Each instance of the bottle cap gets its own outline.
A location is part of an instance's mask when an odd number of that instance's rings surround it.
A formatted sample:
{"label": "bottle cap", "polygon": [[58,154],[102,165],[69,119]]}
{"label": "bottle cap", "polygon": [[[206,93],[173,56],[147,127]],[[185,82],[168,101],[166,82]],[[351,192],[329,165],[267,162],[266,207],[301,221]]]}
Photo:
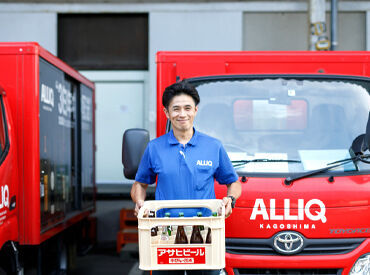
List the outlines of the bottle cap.
{"label": "bottle cap", "polygon": [[212,216],[216,216],[217,218],[217,212],[212,212]]}
{"label": "bottle cap", "polygon": [[197,216],[200,217],[202,217],[202,212],[197,212]]}

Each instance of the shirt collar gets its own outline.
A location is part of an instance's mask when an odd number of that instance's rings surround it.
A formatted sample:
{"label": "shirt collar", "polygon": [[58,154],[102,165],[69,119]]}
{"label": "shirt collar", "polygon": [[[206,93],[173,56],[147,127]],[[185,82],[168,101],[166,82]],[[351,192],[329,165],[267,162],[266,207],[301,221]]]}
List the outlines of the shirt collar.
{"label": "shirt collar", "polygon": [[[179,142],[174,135],[173,131],[172,129],[169,133],[169,137],[168,140],[169,144],[174,145],[179,144]],[[194,146],[196,145],[197,141],[198,133],[195,129],[193,126],[193,128],[194,132],[192,138],[190,140],[187,144]]]}

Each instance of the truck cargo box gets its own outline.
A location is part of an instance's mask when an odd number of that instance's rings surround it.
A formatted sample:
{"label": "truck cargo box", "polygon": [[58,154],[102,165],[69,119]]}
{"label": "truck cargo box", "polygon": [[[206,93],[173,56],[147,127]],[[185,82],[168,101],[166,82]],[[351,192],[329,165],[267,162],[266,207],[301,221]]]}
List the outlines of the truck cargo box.
{"label": "truck cargo box", "polygon": [[89,215],[95,208],[95,168],[94,109],[95,103],[94,84],[63,62],[44,49],[36,43],[0,43],[0,85],[5,93],[5,98],[9,105],[9,116],[12,120],[13,125],[9,125],[15,133],[15,140],[11,142],[11,146],[17,146],[17,161],[18,175],[12,181],[7,183],[10,195],[18,189],[15,195],[18,220],[18,240],[19,244],[38,244],[60,232],[69,226]]}

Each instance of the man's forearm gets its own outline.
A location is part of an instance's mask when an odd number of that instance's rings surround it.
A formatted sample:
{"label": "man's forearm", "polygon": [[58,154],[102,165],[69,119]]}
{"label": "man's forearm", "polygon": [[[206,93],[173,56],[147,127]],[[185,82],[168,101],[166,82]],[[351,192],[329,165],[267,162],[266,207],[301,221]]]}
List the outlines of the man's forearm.
{"label": "man's forearm", "polygon": [[237,181],[227,186],[227,196],[232,196],[236,199],[237,199],[241,196],[242,190],[241,183],[238,181]]}
{"label": "man's forearm", "polygon": [[137,182],[135,181],[133,185],[130,193],[131,195],[132,200],[136,203],[140,200],[144,201],[146,197],[146,190],[148,186],[148,185],[143,183]]}

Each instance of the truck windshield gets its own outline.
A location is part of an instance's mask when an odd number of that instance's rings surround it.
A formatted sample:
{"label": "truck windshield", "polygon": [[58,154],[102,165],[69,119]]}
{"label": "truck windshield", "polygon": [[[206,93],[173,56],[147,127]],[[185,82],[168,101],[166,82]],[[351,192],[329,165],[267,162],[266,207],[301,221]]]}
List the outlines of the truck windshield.
{"label": "truck windshield", "polygon": [[[322,168],[334,161],[351,157],[350,148],[354,139],[365,132],[370,110],[370,79],[364,78],[304,76],[283,76],[279,77],[261,76],[254,76],[250,78],[243,76],[237,76],[215,77],[188,79],[191,83],[197,87],[201,100],[195,120],[195,129],[221,140],[231,160],[238,164],[236,168],[238,172],[259,173],[298,173]],[[330,170],[326,173],[340,173],[357,171],[362,172],[370,171],[370,165],[351,162]],[[269,161],[247,161],[261,159]]]}

